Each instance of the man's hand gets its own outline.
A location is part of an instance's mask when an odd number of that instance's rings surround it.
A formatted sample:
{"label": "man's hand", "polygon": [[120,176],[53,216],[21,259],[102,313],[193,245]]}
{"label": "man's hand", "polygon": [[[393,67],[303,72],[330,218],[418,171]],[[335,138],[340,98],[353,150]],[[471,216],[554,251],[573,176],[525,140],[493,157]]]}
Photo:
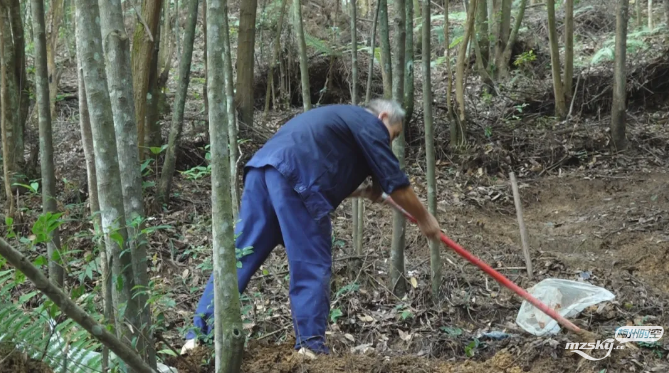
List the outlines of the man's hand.
{"label": "man's hand", "polygon": [[438,222],[434,216],[428,212],[423,220],[418,220],[417,223],[419,228],[425,236],[432,240],[440,240],[441,230]]}
{"label": "man's hand", "polygon": [[422,233],[432,240],[440,240],[441,230],[438,222],[436,219],[425,207],[418,199],[410,186],[405,188],[397,189],[391,194],[391,198],[401,207],[415,218],[418,226]]}

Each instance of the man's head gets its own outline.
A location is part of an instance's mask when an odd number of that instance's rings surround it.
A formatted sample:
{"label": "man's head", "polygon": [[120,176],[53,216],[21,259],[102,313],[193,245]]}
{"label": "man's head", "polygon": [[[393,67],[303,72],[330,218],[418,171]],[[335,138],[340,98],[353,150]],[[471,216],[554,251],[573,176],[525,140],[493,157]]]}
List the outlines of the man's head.
{"label": "man's head", "polygon": [[379,118],[386,126],[390,134],[391,142],[401,134],[402,129],[405,116],[405,112],[402,108],[396,101],[387,99],[374,99],[369,102],[366,109]]}

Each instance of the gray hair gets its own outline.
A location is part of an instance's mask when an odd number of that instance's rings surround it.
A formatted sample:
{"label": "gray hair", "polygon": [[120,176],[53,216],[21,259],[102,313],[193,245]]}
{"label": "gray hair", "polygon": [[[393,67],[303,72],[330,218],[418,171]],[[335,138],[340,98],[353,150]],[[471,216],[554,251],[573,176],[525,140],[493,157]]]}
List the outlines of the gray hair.
{"label": "gray hair", "polygon": [[404,109],[402,109],[401,105],[394,100],[378,98],[372,100],[366,105],[367,109],[371,111],[376,115],[378,115],[384,112],[388,113],[390,123],[393,125],[402,124],[404,120],[406,114]]}

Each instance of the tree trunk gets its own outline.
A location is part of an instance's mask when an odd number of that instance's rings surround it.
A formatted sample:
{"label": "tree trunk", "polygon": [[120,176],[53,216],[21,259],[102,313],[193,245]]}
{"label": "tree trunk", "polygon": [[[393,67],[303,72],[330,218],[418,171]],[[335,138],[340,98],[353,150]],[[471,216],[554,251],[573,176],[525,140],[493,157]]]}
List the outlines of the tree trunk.
{"label": "tree trunk", "polygon": [[302,89],[302,94],[304,111],[310,110],[312,106],[311,101],[310,85],[308,71],[308,63],[306,51],[306,45],[302,19],[301,4],[301,0],[293,0],[294,20],[294,25],[299,52],[300,70]]}
{"label": "tree trunk", "polygon": [[226,16],[222,19],[223,25],[222,35],[224,48],[223,53],[224,73],[227,110],[228,131],[230,174],[230,186],[233,221],[237,221],[239,201],[237,183],[238,183],[237,172],[238,145],[237,140],[237,122],[235,114],[235,101],[231,51],[229,37],[228,16],[228,4],[227,0],[222,0],[223,6],[223,11]]}
{"label": "tree trunk", "polygon": [[202,89],[203,93],[204,107],[204,114],[208,116],[208,106],[207,83],[208,79],[207,50],[207,15],[206,11],[207,9],[207,5],[206,0],[202,2],[203,10],[203,33],[204,43],[203,52],[204,68],[205,82]]}
{"label": "tree trunk", "polygon": [[[131,251],[131,260],[133,268],[129,270],[134,276],[134,284],[144,288],[148,287],[148,275],[146,245],[146,239],[142,231],[145,217],[142,193],[142,180],[139,166],[139,154],[137,128],[135,120],[135,107],[132,102],[133,92],[130,57],[129,39],[125,31],[122,9],[120,0],[99,0],[101,29],[104,42],[104,53],[106,58],[108,95],[113,118],[115,141],[114,148],[118,147],[117,160],[120,174],[123,208],[125,220],[129,225],[127,229]],[[133,296],[134,305],[127,308],[134,311],[128,318],[134,322],[134,332],[137,336],[137,349],[153,368],[157,365],[151,325],[151,317],[147,292],[140,292]],[[129,294],[133,295],[133,287],[128,287],[125,291]]]}
{"label": "tree trunk", "polygon": [[[221,89],[225,79],[224,55],[225,44],[220,32],[209,32],[208,37],[208,64],[210,73],[208,85],[209,109],[209,129],[211,141],[212,169],[212,214],[214,263],[215,357],[215,369],[217,373],[239,372],[244,343],[236,269],[235,241],[232,220],[231,196],[228,188],[230,179],[228,143],[227,114],[220,103],[226,100]],[[226,16],[224,2],[217,0],[208,0],[208,27],[209,31],[223,29],[223,20]],[[299,7],[299,0],[295,3]]]}
{"label": "tree trunk", "polygon": [[458,104],[458,120],[452,121],[451,126],[451,142],[452,146],[457,147],[463,145],[465,141],[465,134],[466,118],[464,98],[464,79],[466,64],[466,54],[467,46],[473,32],[474,28],[477,2],[481,0],[472,0],[468,9],[464,35],[459,50],[456,65],[456,100]]}
{"label": "tree trunk", "polygon": [[235,99],[240,110],[240,115],[239,120],[243,123],[249,125],[253,125],[254,101],[253,88],[254,66],[255,37],[257,5],[257,0],[245,0],[240,2],[239,31],[236,66],[237,70],[236,95]]}
{"label": "tree trunk", "polygon": [[365,103],[369,102],[371,98],[371,86],[373,74],[373,70],[375,57],[375,47],[377,28],[381,8],[381,4],[382,0],[378,0],[372,27],[372,32],[369,43],[370,45],[370,60],[368,68],[368,75],[366,87],[365,99]]}
{"label": "tree trunk", "polygon": [[393,82],[391,54],[391,46],[389,38],[389,30],[388,11],[387,0],[379,0],[380,4],[380,12],[379,16],[381,41],[381,62],[382,68],[383,90],[383,94],[384,98],[391,98],[393,92],[392,88]]}
{"label": "tree trunk", "polygon": [[487,8],[487,12],[488,16],[490,37],[489,42],[489,47],[490,55],[494,57],[496,52],[497,45],[500,35],[499,36],[500,10],[500,0],[486,0]]}
{"label": "tree trunk", "polygon": [[626,147],[626,46],[628,13],[628,4],[629,0],[618,0],[617,5],[615,48],[615,60],[613,90],[613,98],[611,118],[611,136],[616,150],[624,150]]}
{"label": "tree trunk", "polygon": [[16,52],[15,66],[14,66],[17,82],[18,118],[16,132],[18,135],[16,147],[20,155],[20,166],[24,165],[23,157],[23,153],[25,142],[24,133],[27,120],[30,103],[29,90],[29,83],[27,77],[27,63],[25,53],[25,46],[24,31],[21,14],[21,9],[19,0],[10,0],[10,8],[9,8],[13,38],[14,47]]}
{"label": "tree trunk", "polygon": [[[161,112],[160,103],[162,94],[160,90],[159,75],[159,62],[160,54],[159,45],[160,47],[162,33],[160,29],[160,21],[154,35],[154,47],[152,51],[153,54],[149,70],[149,85],[147,97],[145,123],[145,135],[144,144],[145,148],[158,147],[162,144],[161,138],[159,122]],[[147,154],[157,158],[150,150]]]}
{"label": "tree trunk", "polygon": [[574,52],[574,19],[573,15],[574,9],[574,0],[566,0],[565,3],[565,65],[563,81],[565,99],[568,100],[571,98],[572,94],[573,66]]}
{"label": "tree trunk", "polygon": [[351,29],[351,60],[352,66],[351,89],[351,100],[353,105],[357,105],[358,97],[358,74],[357,51],[358,46],[357,37],[357,4],[356,0],[350,0],[351,12],[351,21],[350,25]]}
{"label": "tree trunk", "polygon": [[648,26],[649,30],[653,31],[653,0],[648,0],[648,6],[647,4],[648,10]]}
{"label": "tree trunk", "polygon": [[[24,47],[22,38],[13,38],[12,34],[18,26],[16,22],[12,22],[12,17],[14,1],[10,1],[10,7],[0,5],[0,26],[3,42],[2,53],[5,83],[2,98],[2,105],[5,109],[5,133],[8,152],[7,157],[8,181],[12,190],[15,190],[14,183],[20,180],[16,173],[21,172],[24,162],[24,124],[25,116],[22,115],[23,109],[21,104],[25,95],[20,93],[23,86],[21,70],[25,68],[25,60],[22,52]],[[25,99],[26,106],[29,100]]]}
{"label": "tree trunk", "polygon": [[152,63],[155,37],[157,32],[160,15],[162,0],[147,0],[143,4],[141,21],[136,24],[132,44],[132,55],[131,60],[132,64],[133,98],[135,106],[135,114],[138,132],[138,145],[140,149],[140,161],[144,159],[145,135],[146,137],[145,119],[147,108],[147,95],[149,87],[150,68]]}
{"label": "tree trunk", "polygon": [[521,0],[519,7],[518,12],[516,16],[514,26],[510,35],[502,56],[502,58],[498,67],[499,71],[499,76],[502,80],[508,78],[509,74],[509,66],[512,50],[517,38],[519,31],[524,15],[527,3],[527,0]]}
{"label": "tree trunk", "polygon": [[561,119],[565,118],[567,113],[564,93],[560,73],[560,61],[557,36],[555,16],[555,0],[546,0],[546,5],[548,13],[548,26],[552,72],[555,101],[555,115]]}
{"label": "tree trunk", "polygon": [[[500,19],[498,25],[499,28],[497,42],[495,52],[495,64],[498,68],[502,63],[502,57],[504,49],[506,46],[509,39],[510,27],[510,16],[511,12],[512,0],[496,0],[501,3],[501,10]],[[494,71],[500,71],[497,67]]]}
{"label": "tree trunk", "polygon": [[[351,87],[351,101],[352,105],[358,105],[358,72],[357,49],[358,45],[357,40],[357,14],[358,6],[356,0],[351,0],[350,4],[351,8],[351,18],[350,22],[351,32],[351,62],[352,66]],[[355,252],[357,256],[361,256],[362,252],[362,230],[363,226],[360,217],[360,210],[363,205],[363,198],[353,198],[352,200],[353,240]],[[358,271],[362,266],[362,260],[358,258],[355,266]],[[369,63],[373,63],[371,59]]]}
{"label": "tree trunk", "polygon": [[[38,113],[40,153],[42,186],[42,202],[44,213],[57,213],[54,163],[53,158],[54,148],[53,150],[51,119],[49,103],[49,89],[47,65],[47,53],[45,29],[44,6],[43,0],[31,0],[35,54],[35,74],[36,96]],[[59,228],[57,227],[51,233],[47,244],[49,276],[50,280],[57,286],[62,288],[64,283],[64,271],[60,263],[59,255],[60,245]]]}
{"label": "tree trunk", "polygon": [[284,19],[285,5],[286,7],[287,0],[281,0],[281,5],[274,44],[271,57],[269,69],[267,77],[267,82],[265,104],[264,108],[263,119],[266,120],[269,111],[270,103],[271,91],[274,80],[274,70],[276,62],[279,57],[279,53],[281,45],[281,37]]}
{"label": "tree trunk", "polygon": [[118,357],[135,371],[139,373],[156,373],[156,371],[146,364],[135,352],[128,342],[118,339],[106,330],[105,326],[98,323],[73,301],[69,299],[69,295],[65,293],[57,287],[32,264],[29,259],[24,256],[17,250],[10,246],[4,239],[0,238],[0,255],[6,259],[13,266],[27,277],[35,286],[39,290],[51,300],[64,314],[90,333],[94,337],[99,340],[102,344],[112,350]]}
{"label": "tree trunk", "polygon": [[3,171],[5,191],[6,197],[8,202],[6,216],[10,217],[14,217],[14,200],[12,192],[12,186],[14,163],[14,159],[15,155],[11,146],[14,135],[14,123],[11,115],[10,98],[9,81],[8,67],[11,55],[5,53],[8,49],[7,45],[10,41],[7,37],[8,33],[6,12],[8,12],[0,2],[0,53],[0,81],[0,122],[2,133]]}
{"label": "tree trunk", "polygon": [[477,7],[476,28],[476,40],[478,44],[481,56],[480,65],[487,69],[489,64],[489,39],[490,41],[488,27],[487,8],[481,4]]}
{"label": "tree trunk", "polygon": [[[422,66],[423,70],[423,110],[425,130],[426,158],[427,174],[428,196],[428,210],[435,217],[437,213],[436,206],[436,171],[433,122],[432,111],[431,72],[430,59],[431,41],[430,0],[423,0],[423,21],[424,27],[422,36],[423,40]],[[441,261],[440,254],[441,246],[439,242],[430,240],[431,278],[433,301],[437,304],[440,299],[439,290],[441,282]]]}
{"label": "tree trunk", "polygon": [[[414,47],[414,35],[413,31],[414,25],[413,21],[414,17],[414,0],[406,0],[405,4],[406,20],[406,33],[405,50],[406,66],[404,74],[404,106],[406,113],[407,123],[409,123],[412,117],[414,109],[414,97],[415,93],[414,84],[414,60],[415,56]],[[420,39],[421,34],[417,35]]]}
{"label": "tree trunk", "polygon": [[[137,300],[132,298],[131,291],[135,285],[134,266],[131,254],[127,253],[129,238],[126,222],[122,182],[114,128],[114,124],[104,65],[101,56],[103,56],[101,31],[96,21],[101,19],[97,2],[82,0],[76,0],[77,32],[77,56],[81,59],[94,147],[101,218],[107,255],[111,262],[113,284],[121,285],[112,287],[114,306],[115,310],[124,310],[125,318],[116,318],[116,331],[122,341],[129,343],[139,336],[132,332],[138,332],[141,321],[140,311],[137,306]],[[121,34],[115,30],[115,35],[110,37],[105,44],[122,42]],[[137,162],[131,165],[137,169]],[[111,16],[106,11],[105,17]],[[134,327],[129,328],[127,322]],[[119,122],[120,127],[124,124]]]}
{"label": "tree trunk", "polygon": [[[416,55],[420,54],[422,50],[422,22],[421,26],[417,28],[416,32],[415,51]],[[414,18],[421,18],[421,0],[412,0],[413,4],[414,14]],[[449,44],[448,38],[445,39],[446,48]],[[445,23],[447,20],[445,17]],[[447,1],[449,0],[444,0]]]}
{"label": "tree trunk", "polygon": [[639,0],[635,0],[636,21],[637,27],[640,28],[643,26],[642,14],[641,7],[641,1]]}
{"label": "tree trunk", "polygon": [[179,78],[175,99],[167,149],[161,175],[158,192],[159,200],[163,203],[168,202],[171,189],[171,185],[176,163],[176,150],[182,133],[185,103],[187,95],[194,42],[198,11],[197,13],[198,0],[189,0],[189,13],[184,35],[184,45],[183,54],[180,59],[178,76]]}
{"label": "tree trunk", "polygon": [[[451,130],[455,124],[455,118],[452,107],[452,77],[453,75],[451,66],[450,53],[450,29],[449,22],[449,0],[444,0],[444,13],[445,17],[444,26],[444,32],[446,43],[446,47],[444,53],[446,59],[447,81],[446,101],[447,115],[451,123]],[[491,19],[489,16],[489,20]]]}
{"label": "tree trunk", "polygon": [[[77,57],[78,89],[79,121],[87,173],[87,179],[89,198],[89,205],[94,228],[96,235],[100,233],[101,225],[99,201],[98,194],[93,141],[86,97],[86,93],[83,76],[83,70],[81,66],[81,61]],[[102,249],[100,252],[100,256],[102,284],[103,312],[105,323],[113,325],[114,321],[112,290],[110,269],[106,250]],[[102,353],[102,366],[104,372],[109,359],[109,351],[108,347],[104,347]],[[103,247],[104,242],[98,242],[99,247]]]}
{"label": "tree trunk", "polygon": [[[393,211],[393,232],[391,246],[390,288],[396,296],[403,297],[406,292],[406,282],[404,281],[405,265],[404,251],[406,238],[405,236],[406,220],[403,214],[398,211]],[[400,104],[404,99],[404,71],[406,67],[404,62],[405,58],[406,44],[406,30],[405,25],[406,17],[405,0],[395,0],[396,11],[395,18],[396,31],[394,37],[396,38],[395,53],[395,63],[393,67],[393,99]],[[401,169],[405,169],[405,130],[408,125],[408,117],[403,124],[403,130],[399,137],[393,142],[393,150],[399,161]]]}
{"label": "tree trunk", "polygon": [[57,52],[59,31],[64,17],[64,0],[51,0],[48,19],[49,19],[49,29],[46,36],[47,44],[47,60],[49,83],[50,112],[51,118],[56,118],[55,106],[57,98],[58,84],[61,74],[55,63],[55,56]]}

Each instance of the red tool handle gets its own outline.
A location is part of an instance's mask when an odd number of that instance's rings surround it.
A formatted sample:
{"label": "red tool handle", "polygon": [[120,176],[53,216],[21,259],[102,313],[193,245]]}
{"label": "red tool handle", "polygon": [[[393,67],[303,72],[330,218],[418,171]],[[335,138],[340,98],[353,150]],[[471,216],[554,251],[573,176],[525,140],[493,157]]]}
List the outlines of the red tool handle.
{"label": "red tool handle", "polygon": [[[474,264],[491,276],[498,282],[505,286],[554,319],[563,326],[576,333],[580,333],[581,329],[552,309],[534,297],[525,290],[517,285],[472,254],[450,239],[443,233],[441,233],[441,241],[470,262]],[[412,216],[394,201],[387,194],[383,193],[383,199],[389,204],[405,215],[405,217],[414,223],[417,223],[416,219]]]}

